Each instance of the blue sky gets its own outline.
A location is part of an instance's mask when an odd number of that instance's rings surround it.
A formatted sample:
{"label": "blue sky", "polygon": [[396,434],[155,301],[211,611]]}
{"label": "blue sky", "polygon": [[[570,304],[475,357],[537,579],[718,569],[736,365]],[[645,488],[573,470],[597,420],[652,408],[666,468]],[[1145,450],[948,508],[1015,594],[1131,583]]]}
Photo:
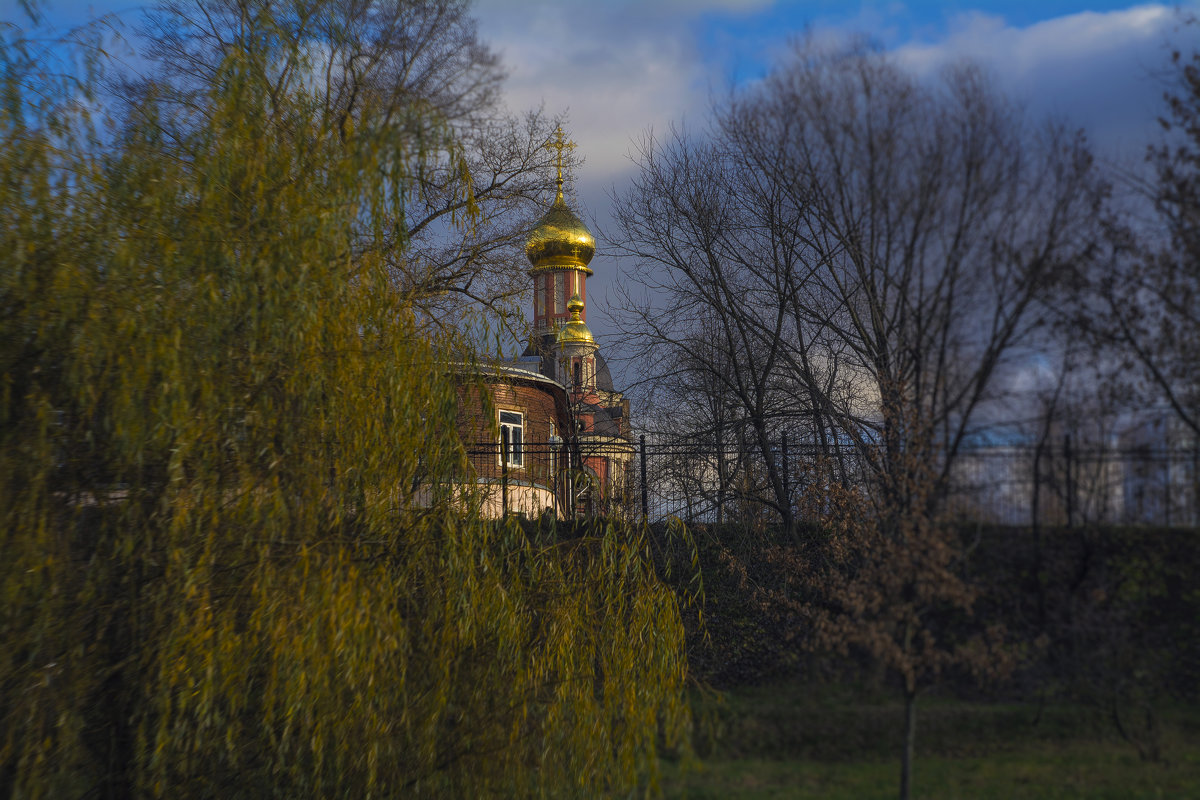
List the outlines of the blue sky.
{"label": "blue sky", "polygon": [[912,44],[937,44],[968,19],[980,16],[1002,19],[1006,25],[1016,28],[1026,28],[1041,22],[1086,12],[1101,13],[1127,9],[1134,5],[1128,2],[1086,2],[1082,0],[1044,0],[1040,2],[1006,2],[999,0],[968,2],[868,2],[851,3],[838,0],[780,0],[755,9],[730,7],[699,14],[693,26],[700,48],[711,58],[720,59],[736,69],[739,77],[758,77],[770,67],[770,54],[784,35],[809,28],[816,29],[860,30],[870,36],[879,45],[889,49]]}

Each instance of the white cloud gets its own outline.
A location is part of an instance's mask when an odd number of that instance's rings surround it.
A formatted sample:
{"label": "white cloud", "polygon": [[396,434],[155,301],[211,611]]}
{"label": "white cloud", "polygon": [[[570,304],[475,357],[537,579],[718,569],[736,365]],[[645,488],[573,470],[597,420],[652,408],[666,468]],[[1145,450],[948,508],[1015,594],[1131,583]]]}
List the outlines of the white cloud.
{"label": "white cloud", "polygon": [[588,183],[610,182],[630,168],[626,155],[631,143],[649,126],[661,127],[706,103],[708,66],[702,61],[683,16],[667,14],[672,5],[697,13],[706,9],[752,9],[766,4],[769,0],[708,0],[699,4],[681,1],[653,5],[652,14],[630,2],[611,3],[515,2],[508,0],[484,0],[477,5],[481,33],[502,53],[509,76],[506,86],[508,105],[515,111],[542,106],[550,113],[569,111],[572,134],[587,162],[586,175],[580,178]]}
{"label": "white cloud", "polygon": [[1084,12],[1062,16],[1021,28],[1009,25],[1002,17],[971,12],[952,18],[948,36],[935,43],[911,43],[895,49],[898,60],[919,74],[931,75],[951,63],[969,60],[985,66],[1002,88],[1037,114],[1054,114],[1086,129],[1100,148],[1111,154],[1140,150],[1154,133],[1162,88],[1153,75],[1166,62],[1166,47],[1177,21],[1175,10],[1162,5],[1146,5],[1108,12]]}
{"label": "white cloud", "polygon": [[[572,134],[587,162],[578,187],[582,196],[601,199],[598,187],[617,181],[631,169],[626,154],[647,128],[661,130],[684,117],[694,122],[704,115],[711,92],[728,84],[726,54],[720,42],[705,53],[698,43],[695,23],[704,13],[751,14],[778,4],[770,0],[675,0],[598,2],[581,0],[482,0],[476,5],[482,34],[502,52],[510,77],[505,89],[510,107],[516,111],[544,105],[549,113],[569,111]],[[1140,5],[1119,11],[1074,13],[1019,28],[999,16],[970,11],[945,18],[945,27],[926,17],[922,27],[908,24],[913,16],[902,2],[863,3],[853,17],[831,25],[815,17],[811,33],[821,39],[863,32],[890,47],[898,59],[916,72],[931,75],[947,64],[968,59],[981,63],[1004,89],[1038,115],[1053,113],[1087,129],[1099,146],[1109,151],[1139,152],[1155,129],[1154,118],[1160,107],[1161,88],[1151,74],[1165,62],[1165,45],[1177,21],[1175,10],[1162,4]],[[761,52],[781,50],[786,39],[800,31],[779,30],[774,41],[763,41]],[[926,41],[901,41],[902,31]]]}

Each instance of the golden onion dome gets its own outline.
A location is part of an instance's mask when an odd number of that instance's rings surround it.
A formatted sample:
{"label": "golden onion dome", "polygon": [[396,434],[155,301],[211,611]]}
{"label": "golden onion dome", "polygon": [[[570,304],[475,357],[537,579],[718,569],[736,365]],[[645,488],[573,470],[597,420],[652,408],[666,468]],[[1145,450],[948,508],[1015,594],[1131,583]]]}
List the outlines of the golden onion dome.
{"label": "golden onion dome", "polygon": [[591,275],[593,271],[587,265],[595,253],[595,240],[593,235],[565,203],[560,180],[558,190],[554,203],[533,229],[526,242],[526,254],[534,268],[530,273],[535,273],[545,268],[574,268]]}
{"label": "golden onion dome", "polygon": [[559,329],[556,339],[557,346],[570,345],[596,345],[595,339],[587,325],[582,319],[582,312],[584,308],[584,304],[577,293],[568,302],[567,307],[571,314],[571,318]]}

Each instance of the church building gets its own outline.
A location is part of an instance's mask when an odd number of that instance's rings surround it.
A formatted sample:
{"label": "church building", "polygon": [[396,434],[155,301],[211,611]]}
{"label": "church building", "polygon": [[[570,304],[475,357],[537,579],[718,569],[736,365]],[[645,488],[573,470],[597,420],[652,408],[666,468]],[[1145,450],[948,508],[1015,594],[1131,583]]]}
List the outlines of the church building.
{"label": "church building", "polygon": [[485,512],[493,516],[513,512],[535,517],[548,511],[564,518],[573,514],[616,514],[629,497],[628,468],[635,452],[630,436],[629,401],[614,388],[610,371],[587,324],[587,278],[594,274],[589,264],[595,252],[594,236],[565,202],[562,186],[562,150],[567,147],[560,130],[554,143],[559,152],[556,196],[551,206],[534,227],[525,244],[533,286],[533,322],[530,344],[518,361],[494,366],[479,378],[497,417],[490,420],[486,404],[468,388],[461,408],[460,425],[466,442],[480,442],[472,454],[478,482],[485,492]]}

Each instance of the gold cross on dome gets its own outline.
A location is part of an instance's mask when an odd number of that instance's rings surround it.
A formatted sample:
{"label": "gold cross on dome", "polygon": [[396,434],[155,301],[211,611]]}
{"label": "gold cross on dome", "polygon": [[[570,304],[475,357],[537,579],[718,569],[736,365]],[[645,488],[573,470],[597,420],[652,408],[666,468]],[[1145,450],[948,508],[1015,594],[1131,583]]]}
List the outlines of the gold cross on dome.
{"label": "gold cross on dome", "polygon": [[564,150],[570,152],[576,148],[576,143],[570,140],[565,139],[561,126],[557,127],[554,139],[549,143],[551,147],[555,148],[557,152],[556,159],[556,168],[557,172],[556,181],[559,195],[561,196],[563,180],[562,176],[563,160],[563,156]]}

